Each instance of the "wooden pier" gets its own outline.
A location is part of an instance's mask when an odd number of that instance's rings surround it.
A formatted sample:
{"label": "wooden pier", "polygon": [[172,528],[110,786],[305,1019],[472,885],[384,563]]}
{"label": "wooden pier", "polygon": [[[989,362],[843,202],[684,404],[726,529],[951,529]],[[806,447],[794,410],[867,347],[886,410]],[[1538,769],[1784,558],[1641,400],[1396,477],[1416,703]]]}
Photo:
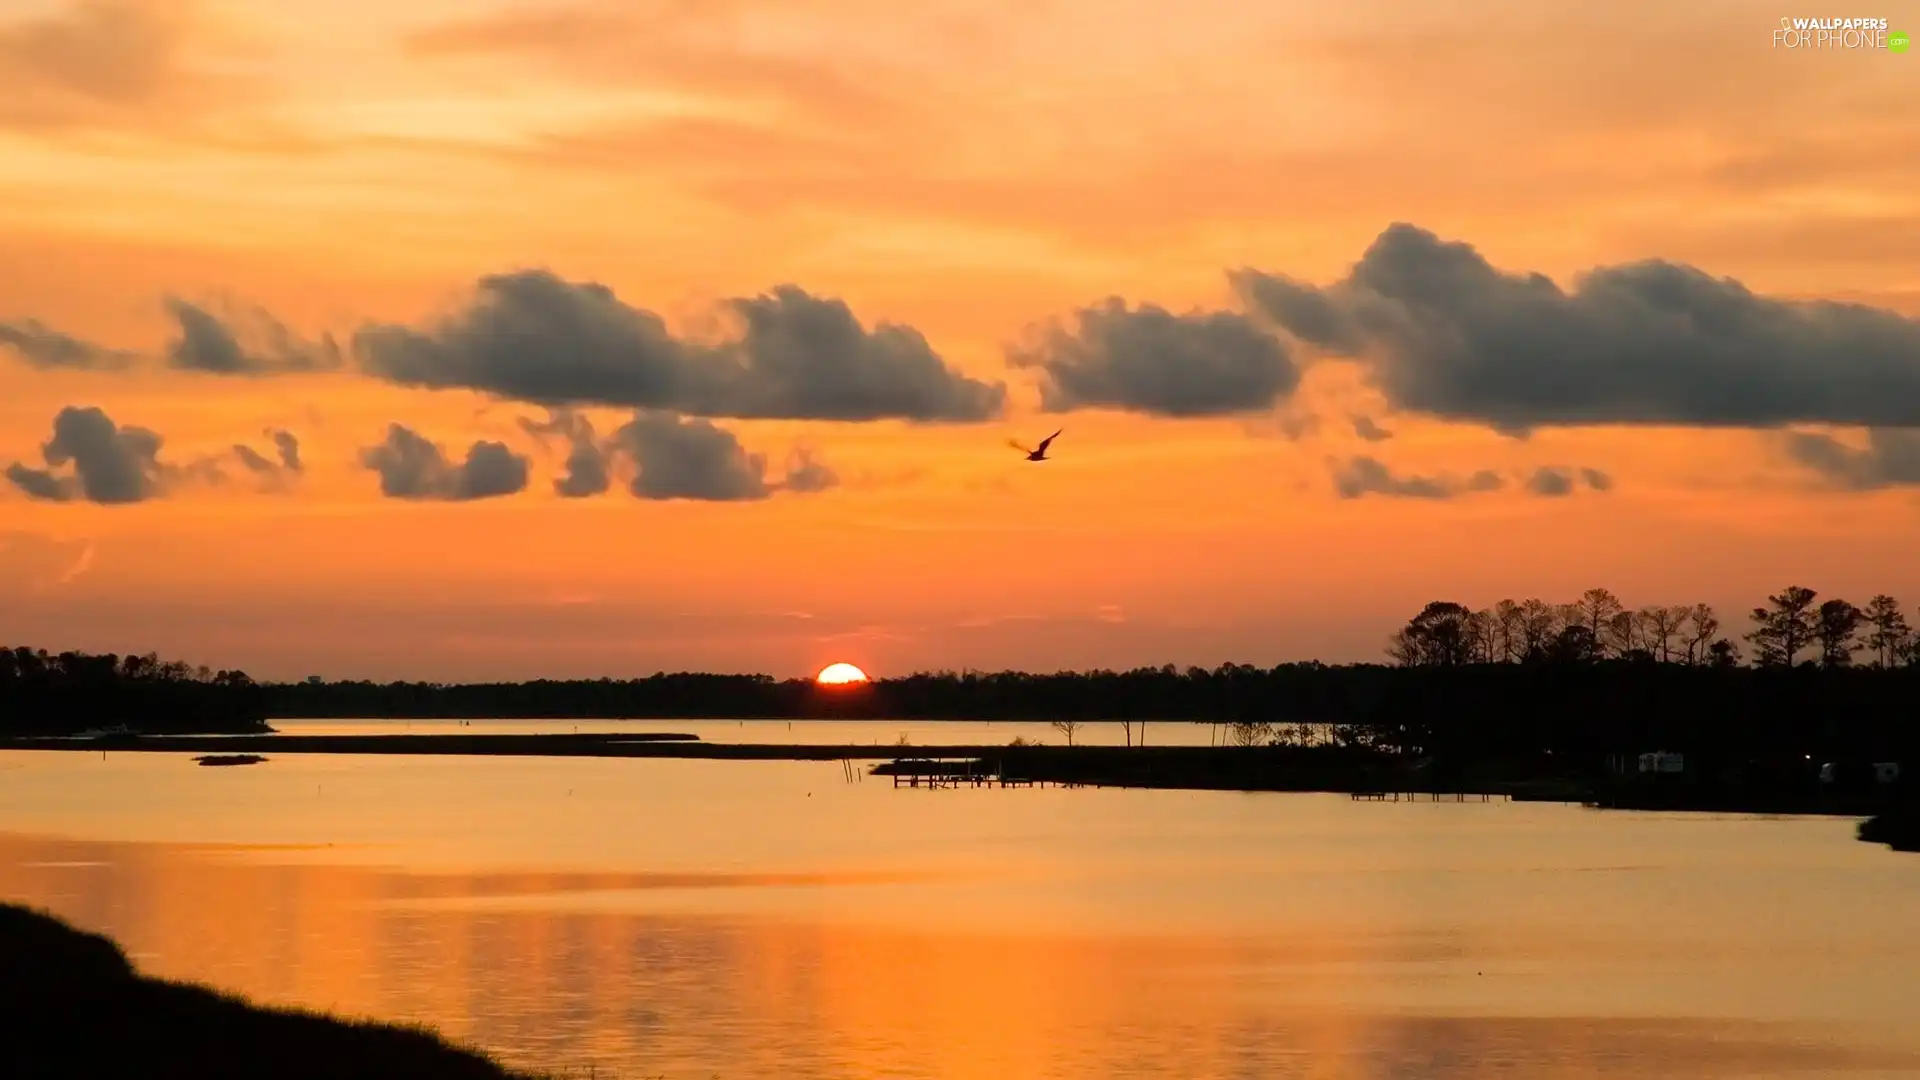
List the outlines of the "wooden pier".
{"label": "wooden pier", "polygon": [[1350,793],[1353,801],[1392,802],[1477,802],[1510,801],[1510,796],[1504,794],[1459,792],[1423,792],[1368,791]]}
{"label": "wooden pier", "polygon": [[924,759],[900,759],[875,767],[872,771],[877,774],[891,775],[894,787],[942,789],[1001,787],[1006,788],[1075,787],[1079,784],[1045,781],[1009,774],[997,763],[990,765],[978,759],[959,761]]}

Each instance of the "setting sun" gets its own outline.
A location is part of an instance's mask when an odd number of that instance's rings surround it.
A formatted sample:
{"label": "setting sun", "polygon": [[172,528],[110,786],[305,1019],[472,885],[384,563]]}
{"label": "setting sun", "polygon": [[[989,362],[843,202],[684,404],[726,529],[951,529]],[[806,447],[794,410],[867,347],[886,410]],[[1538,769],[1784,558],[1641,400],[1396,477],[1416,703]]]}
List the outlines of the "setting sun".
{"label": "setting sun", "polygon": [[847,684],[869,681],[866,673],[856,666],[848,663],[834,663],[823,669],[817,676],[817,681],[822,684]]}

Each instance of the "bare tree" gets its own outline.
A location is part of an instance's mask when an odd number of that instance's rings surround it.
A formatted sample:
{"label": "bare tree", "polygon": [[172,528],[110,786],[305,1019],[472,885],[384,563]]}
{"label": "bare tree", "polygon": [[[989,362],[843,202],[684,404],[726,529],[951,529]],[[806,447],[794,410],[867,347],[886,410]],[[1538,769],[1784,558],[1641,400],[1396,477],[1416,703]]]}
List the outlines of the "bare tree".
{"label": "bare tree", "polygon": [[1604,588],[1593,588],[1586,591],[1573,606],[1577,611],[1579,620],[1587,629],[1593,641],[1597,643],[1607,641],[1608,628],[1615,618],[1624,611],[1624,607],[1616,595]]}
{"label": "bare tree", "polygon": [[1515,662],[1522,654],[1523,628],[1525,613],[1523,606],[1510,599],[1502,599],[1493,609],[1498,645],[1499,659],[1503,662]]}
{"label": "bare tree", "polygon": [[1706,664],[1710,659],[1709,651],[1721,627],[1716,614],[1710,605],[1702,603],[1693,606],[1687,613],[1687,627],[1685,632],[1686,660],[1687,665]]}
{"label": "bare tree", "polygon": [[1263,745],[1271,739],[1273,732],[1272,724],[1264,721],[1243,720],[1234,722],[1231,726],[1231,734],[1236,745],[1244,747]]}
{"label": "bare tree", "polygon": [[1560,621],[1556,609],[1541,599],[1527,599],[1522,605],[1522,655],[1527,658],[1537,658],[1550,650],[1552,642],[1560,627]]}
{"label": "bare tree", "polygon": [[1499,649],[1499,628],[1496,616],[1491,610],[1484,609],[1471,613],[1467,626],[1473,662],[1488,664],[1495,662]]}
{"label": "bare tree", "polygon": [[1642,628],[1638,613],[1624,609],[1617,612],[1607,620],[1603,644],[1617,656],[1626,657],[1643,649]]}
{"label": "bare tree", "polygon": [[1863,617],[1872,629],[1865,645],[1874,652],[1877,666],[1886,669],[1901,661],[1912,632],[1896,599],[1882,593],[1873,597],[1863,612]]}
{"label": "bare tree", "polygon": [[1069,719],[1061,719],[1052,722],[1052,727],[1064,735],[1068,746],[1073,746],[1075,734],[1080,727],[1081,721]]}
{"label": "bare tree", "polygon": [[1672,662],[1675,644],[1681,640],[1689,611],[1687,607],[1656,605],[1643,608],[1637,614],[1643,645],[1662,663]]}

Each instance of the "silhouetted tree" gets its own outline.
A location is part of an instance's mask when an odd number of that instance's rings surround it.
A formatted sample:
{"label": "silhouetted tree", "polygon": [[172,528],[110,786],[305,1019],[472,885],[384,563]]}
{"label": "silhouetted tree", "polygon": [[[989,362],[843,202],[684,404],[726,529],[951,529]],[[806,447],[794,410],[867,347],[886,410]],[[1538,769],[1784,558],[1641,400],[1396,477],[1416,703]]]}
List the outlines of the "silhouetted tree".
{"label": "silhouetted tree", "polygon": [[1074,745],[1075,735],[1080,725],[1078,720],[1070,718],[1064,718],[1052,721],[1052,726],[1064,736],[1069,746]]}
{"label": "silhouetted tree", "polygon": [[123,725],[133,730],[160,733],[234,733],[265,730],[265,694],[245,673],[162,661],[152,654],[141,656],[98,655],[73,652],[54,654],[24,647],[0,648],[0,733],[27,735],[58,735]]}
{"label": "silhouetted tree", "polygon": [[1465,606],[1453,602],[1437,601],[1429,604],[1402,629],[1395,634],[1389,649],[1390,655],[1403,666],[1455,666],[1471,662],[1473,643],[1473,615]]}
{"label": "silhouetted tree", "polygon": [[1642,634],[1642,626],[1638,612],[1623,609],[1611,616],[1607,622],[1604,645],[1616,657],[1629,658],[1644,654],[1648,658],[1653,654],[1645,646]]}
{"label": "silhouetted tree", "polygon": [[1244,719],[1234,722],[1229,729],[1236,746],[1248,747],[1263,745],[1270,741],[1273,736],[1273,728],[1270,723],[1258,720]]}
{"label": "silhouetted tree", "polygon": [[1525,610],[1523,606],[1510,599],[1503,599],[1492,609],[1498,643],[1499,659],[1503,662],[1516,662],[1526,653],[1524,632]]}
{"label": "silhouetted tree", "polygon": [[1710,650],[1720,630],[1720,623],[1714,610],[1708,603],[1695,604],[1687,611],[1685,635],[1687,665],[1707,664],[1711,659]]}
{"label": "silhouetted tree", "polygon": [[1643,608],[1635,615],[1639,624],[1642,641],[1654,658],[1663,663],[1673,662],[1675,644],[1682,639],[1689,609],[1683,606],[1654,605]]}
{"label": "silhouetted tree", "polygon": [[1466,624],[1470,645],[1471,663],[1495,663],[1499,656],[1500,633],[1497,618],[1491,610],[1479,610],[1471,613]]}
{"label": "silhouetted tree", "polygon": [[1898,601],[1890,595],[1882,594],[1873,597],[1862,613],[1864,620],[1872,628],[1865,645],[1874,652],[1876,667],[1889,668],[1902,661],[1912,631],[1904,616]]}
{"label": "silhouetted tree", "polygon": [[1781,593],[1768,597],[1768,607],[1755,607],[1750,615],[1757,628],[1746,636],[1756,646],[1756,663],[1764,666],[1794,666],[1798,653],[1816,639],[1818,629],[1817,612],[1813,606],[1817,595],[1813,590],[1798,586],[1790,586]]}
{"label": "silhouetted tree", "polygon": [[1544,658],[1551,652],[1554,639],[1561,627],[1557,609],[1542,600],[1533,597],[1522,604],[1521,628],[1522,634],[1522,656],[1530,661]]}
{"label": "silhouetted tree", "polygon": [[1561,627],[1553,642],[1550,655],[1553,661],[1563,664],[1585,664],[1600,659],[1602,654],[1600,645],[1589,625],[1583,622],[1569,622]]}
{"label": "silhouetted tree", "polygon": [[1821,665],[1828,668],[1844,666],[1850,663],[1853,655],[1861,646],[1855,639],[1863,618],[1862,611],[1843,599],[1834,598],[1822,603],[1816,614],[1815,630],[1821,649]]}
{"label": "silhouetted tree", "polygon": [[1593,643],[1596,650],[1606,645],[1609,628],[1624,610],[1623,605],[1615,594],[1604,588],[1593,588],[1586,591],[1574,605],[1576,616],[1568,619],[1569,624],[1576,620],[1587,629],[1587,640]]}

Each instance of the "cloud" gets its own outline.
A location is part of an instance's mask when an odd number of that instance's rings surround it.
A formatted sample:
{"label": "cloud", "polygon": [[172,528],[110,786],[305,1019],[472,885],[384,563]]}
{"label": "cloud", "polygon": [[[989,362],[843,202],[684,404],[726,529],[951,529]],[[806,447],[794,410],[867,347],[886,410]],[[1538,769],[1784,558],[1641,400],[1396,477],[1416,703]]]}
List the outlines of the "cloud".
{"label": "cloud", "polygon": [[1354,432],[1360,438],[1369,442],[1379,442],[1393,438],[1393,433],[1379,426],[1371,417],[1364,415],[1355,415],[1351,420]]}
{"label": "cloud", "polygon": [[380,474],[382,494],[387,497],[412,500],[467,501],[514,494],[526,489],[529,472],[529,460],[496,441],[475,441],[468,450],[464,461],[456,464],[448,460],[440,446],[395,422],[381,444],[361,450],[361,465]]}
{"label": "cloud", "polygon": [[105,348],[55,330],[33,319],[0,323],[0,345],[10,348],[32,366],[43,369],[61,368],[99,370],[116,370],[126,366],[136,357],[133,353]]}
{"label": "cloud", "polygon": [[1854,449],[1825,434],[1787,433],[1787,452],[1796,461],[1820,474],[1837,487],[1859,491],[1920,484],[1920,432],[1869,428],[1867,434],[1868,444],[1865,449]]}
{"label": "cloud", "polygon": [[[64,407],[54,418],[52,437],[40,448],[46,469],[32,468],[16,462],[5,471],[9,480],[33,499],[62,502],[77,499],[108,505],[136,503],[159,495],[171,471],[157,460],[163,437],[147,429],[131,426],[120,427],[99,407]],[[55,472],[71,465],[71,476]]]}
{"label": "cloud", "polygon": [[837,486],[840,481],[837,473],[808,450],[798,448],[789,456],[785,476],[780,485],[784,490],[805,494],[822,492]]}
{"label": "cloud", "polygon": [[175,369],[222,375],[254,375],[332,370],[341,366],[341,352],[331,336],[324,336],[317,342],[305,342],[265,311],[255,308],[237,308],[223,318],[198,305],[170,296],[164,303],[179,327],[179,336],[168,346],[167,363]]}
{"label": "cloud", "polygon": [[300,455],[298,440],[289,432],[282,430],[275,430],[268,432],[270,438],[275,445],[282,467],[288,471],[298,474],[305,470]]}
{"label": "cloud", "polygon": [[1582,482],[1590,489],[1599,492],[1610,491],[1613,485],[1611,477],[1599,470],[1585,467],[1577,469],[1561,466],[1540,466],[1525,478],[1524,489],[1534,495],[1544,497],[1563,497],[1573,494]]}
{"label": "cloud", "polygon": [[1574,477],[1565,470],[1552,467],[1539,467],[1526,480],[1525,487],[1528,492],[1543,497],[1562,497],[1572,494],[1575,488]]}
{"label": "cloud", "polygon": [[1246,303],[1306,344],[1364,362],[1389,401],[1399,408],[1481,423],[1515,434],[1550,425],[1665,424],[1711,427],[1766,427],[1805,421],[1895,427],[1920,425],[1920,322],[1881,308],[1829,302],[1796,302],[1756,295],[1733,279],[1715,278],[1690,266],[1654,260],[1597,268],[1578,278],[1569,293],[1541,274],[1512,274],[1495,269],[1472,247],[1406,224],[1394,224],[1380,234],[1345,279],[1322,289],[1251,269],[1229,277]]}
{"label": "cloud", "polygon": [[545,443],[550,436],[562,436],[568,440],[569,451],[565,464],[566,474],[554,482],[554,491],[564,498],[581,498],[595,496],[606,492],[610,486],[609,447],[597,438],[591,422],[587,418],[567,409],[553,409],[545,422],[521,418],[521,427]]}
{"label": "cloud", "polygon": [[838,300],[815,297],[788,284],[760,296],[729,300],[721,308],[733,337],[711,343],[679,339],[654,312],[630,306],[601,283],[568,281],[542,269],[482,277],[477,295],[465,309],[429,328],[371,324],[355,335],[354,347],[367,371],[401,385],[432,388],[464,388],[551,407],[597,404],[713,417],[842,420],[982,421],[1001,414],[1006,387],[968,379],[947,365],[916,330],[884,322],[868,329]]}
{"label": "cloud", "polygon": [[280,471],[279,465],[248,446],[241,444],[236,444],[233,449],[234,454],[246,468],[258,474],[267,475],[277,475]]}
{"label": "cloud", "polygon": [[279,490],[290,478],[304,473],[297,437],[284,430],[270,430],[265,433],[274,445],[275,456],[271,458],[247,445],[237,443],[232,449],[233,454],[249,472],[260,478],[272,489]]}
{"label": "cloud", "polygon": [[257,79],[239,74],[229,63],[205,64],[193,54],[200,43],[192,4],[149,0],[77,0],[60,11],[0,24],[0,127],[39,133],[115,129],[143,134],[182,130],[211,115],[250,107],[265,97],[265,88]]}
{"label": "cloud", "polygon": [[1494,491],[1504,487],[1504,481],[1492,470],[1481,470],[1462,480],[1447,476],[1396,476],[1387,465],[1372,457],[1361,455],[1334,466],[1335,489],[1342,499],[1356,499],[1370,494],[1394,497],[1432,499],[1448,499],[1464,494]]}
{"label": "cloud", "polygon": [[767,483],[765,455],[748,453],[731,433],[703,419],[690,419],[659,412],[638,413],[614,434],[614,441],[634,462],[638,471],[628,488],[635,497],[651,500],[749,501],[767,498],[775,489]]}
{"label": "cloud", "polygon": [[1044,410],[1055,413],[1084,408],[1109,408],[1174,418],[1217,416],[1271,409],[1296,390],[1301,377],[1284,344],[1242,315],[1225,311],[1178,314],[1150,303],[1131,308],[1117,297],[1075,312],[1072,330],[1056,322],[1037,331],[1037,343],[1009,351],[1010,365],[1039,370]]}

